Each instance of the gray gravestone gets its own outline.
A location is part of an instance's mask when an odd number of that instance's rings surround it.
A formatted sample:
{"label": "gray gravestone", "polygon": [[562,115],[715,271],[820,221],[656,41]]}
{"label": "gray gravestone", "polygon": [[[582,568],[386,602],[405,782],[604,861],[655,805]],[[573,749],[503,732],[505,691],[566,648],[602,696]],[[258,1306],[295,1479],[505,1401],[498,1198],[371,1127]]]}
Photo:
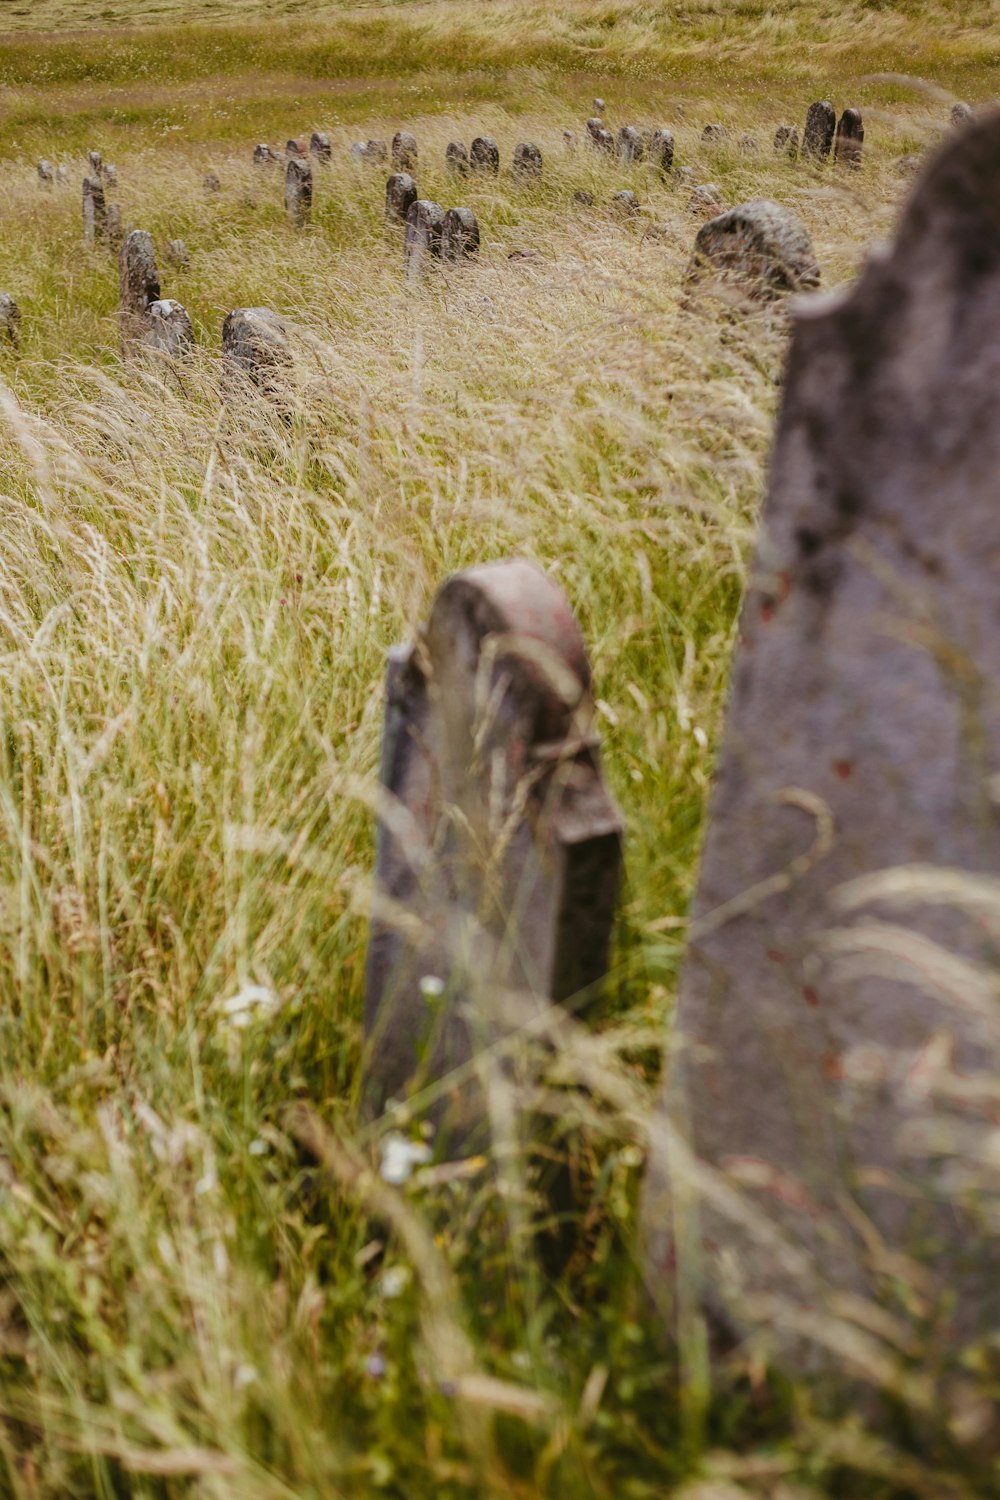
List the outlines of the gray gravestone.
{"label": "gray gravestone", "polygon": [[58,163],[55,170],[56,180],[57,185],[67,185],[70,176],[69,170],[65,164]]}
{"label": "gray gravestone", "polygon": [[119,302],[118,315],[123,353],[127,353],[131,343],[140,340],[146,327],[150,305],[160,298],[160,282],[152,238],[147,231],[133,229],[124,239],[119,254]]}
{"label": "gray gravestone", "polygon": [[738,142],[738,147],[741,154],[745,156],[760,156],[760,145],[758,140],[752,134],[746,133],[741,133]]}
{"label": "gray gravestone", "polygon": [[286,141],[286,159],[295,159],[308,160],[309,154],[309,142],[304,138],[291,138]]}
{"label": "gray gravestone", "polygon": [[738,206],[710,220],[698,232],[691,275],[697,280],[703,268],[710,268],[722,278],[740,284],[755,298],[768,299],[782,293],[795,292],[819,286],[820,274],[810,239],[804,225],[790,210],[770,200],[754,200]]}
{"label": "gray gravestone", "polygon": [[467,176],[469,168],[469,154],[463,142],[453,142],[449,143],[446,149],[446,166],[453,175]]}
{"label": "gray gravestone", "polygon": [[399,131],[394,135],[391,145],[392,165],[396,171],[405,172],[412,172],[416,169],[418,160],[418,149],[416,139],[410,131]]}
{"label": "gray gravestone", "polygon": [[405,231],[404,269],[407,280],[416,280],[427,270],[429,263],[440,259],[442,248],[441,242],[444,223],[444,210],[436,203],[430,200],[418,199],[411,206],[407,215]]}
{"label": "gray gravestone", "polygon": [[332,148],[329,136],[327,132],[314,131],[311,136],[309,146],[312,156],[320,163],[324,165],[330,164],[332,157]]}
{"label": "gray gravestone", "polygon": [[387,180],[385,196],[385,220],[388,225],[405,224],[410,209],[417,200],[417,189],[413,178],[407,173],[392,173]]}
{"label": "gray gravestone", "polygon": [[642,160],[644,155],[644,146],[641,131],[635,126],[622,126],[618,133],[616,145],[618,157],[627,162],[637,162]]}
{"label": "gray gravestone", "polygon": [[533,143],[521,143],[514,149],[512,170],[514,178],[523,181],[533,181],[539,179],[542,174],[542,155],[540,149]]}
{"label": "gray gravestone", "polygon": [[689,212],[705,217],[714,217],[718,215],[722,207],[722,195],[720,185],[713,183],[695,185],[686,203],[686,207]]}
{"label": "gray gravestone", "polygon": [[162,299],[154,302],[148,308],[146,323],[140,341],[142,346],[172,358],[180,358],[194,349],[194,332],[189,315],[180,303],[172,299]]}
{"label": "gray gravestone", "polygon": [[101,178],[103,170],[103,161],[102,152],[95,150],[91,150],[88,154],[88,158],[91,175]]}
{"label": "gray gravestone", "polygon": [[116,187],[118,184],[118,177],[117,168],[112,164],[105,164],[100,174],[104,183],[105,187]]}
{"label": "gray gravestone", "polygon": [[105,232],[109,247],[115,250],[119,250],[124,238],[124,230],[120,205],[113,203],[107,205],[106,212]]}
{"label": "gray gravestone", "polygon": [[474,258],[479,253],[480,243],[480,234],[477,220],[473,212],[467,208],[456,207],[448,210],[444,216],[441,235],[441,257],[446,261],[457,262]]}
{"label": "gray gravestone", "polygon": [[567,153],[572,154],[576,152],[578,144],[577,136],[575,132],[570,130],[563,130],[563,137],[564,145]]}
{"label": "gray gravestone", "polygon": [[729,133],[725,126],[718,122],[707,124],[702,131],[701,139],[703,143],[713,145],[721,144],[727,140]]}
{"label": "gray gravestone", "polygon": [[851,108],[844,111],[837,126],[835,141],[835,161],[853,168],[860,168],[865,134],[861,113],[858,109]]}
{"label": "gray gravestone", "polygon": [[[370,1103],[376,1110],[425,1078],[438,1078],[513,1030],[525,1013],[537,1014],[554,1001],[583,1006],[605,977],[619,880],[622,820],[601,779],[589,667],[578,625],[562,590],[535,564],[519,559],[472,568],[449,578],[440,589],[416,647],[391,653],[380,780],[399,808],[379,823],[375,902],[367,961],[365,1008]],[[481,1118],[481,1101],[466,1088],[449,1100],[447,1126],[461,1136]],[[398,925],[380,904],[386,899],[405,921]]]}
{"label": "gray gravestone", "polygon": [[472,141],[470,149],[470,166],[472,170],[487,175],[498,176],[499,168],[499,149],[497,143],[493,138],[486,136],[479,136]]}
{"label": "gray gravestone", "polygon": [[284,196],[286,212],[291,223],[296,227],[303,227],[308,224],[311,213],[313,193],[313,181],[312,170],[308,159],[296,156],[289,159],[286,168]]}
{"label": "gray gravestone", "polygon": [[188,249],[184,240],[178,238],[169,240],[166,245],[165,256],[168,263],[178,270],[185,270],[189,269],[190,259]]}
{"label": "gray gravestone", "polygon": [[851,289],[803,303],[795,323],[757,553],[745,602],[660,1121],[674,1120],[718,1178],[692,1182],[679,1151],[655,1125],[644,1212],[650,1287],[671,1285],[676,1255],[681,1276],[736,1327],[765,1333],[794,1362],[839,1358],[822,1341],[833,1332],[843,1368],[862,1329],[878,1336],[877,1355],[932,1377],[956,1358],[978,1370],[1000,1319],[1000,1241],[996,1238],[997,950],[1000,861],[1000,655],[998,641],[1000,288],[996,187],[1000,174],[1000,114],[957,132],[920,178],[891,247],[874,254]]}
{"label": "gray gravestone", "polygon": [[96,176],[88,176],[83,181],[83,191],[82,202],[84,238],[89,242],[104,238],[106,229],[107,213],[104,191],[100,178]]}
{"label": "gray gravestone", "polygon": [[240,308],[230,312],[224,321],[222,333],[222,392],[225,400],[254,399],[261,393],[274,405],[283,406],[289,397],[292,362],[285,326],[278,315],[266,308]]}
{"label": "gray gravestone", "polygon": [[253,161],[256,166],[268,166],[276,164],[277,158],[267,143],[260,143],[254,148],[253,155]]}
{"label": "gray gravestone", "polygon": [[217,173],[213,172],[207,172],[203,178],[203,191],[210,195],[218,194],[221,190],[221,180]]}
{"label": "gray gravestone", "polygon": [[48,185],[52,185],[55,180],[55,171],[51,162],[42,158],[37,165],[37,173],[40,181]]}
{"label": "gray gravestone", "polygon": [[798,154],[799,144],[799,133],[796,126],[789,124],[783,124],[777,128],[773,141],[773,150],[775,155],[786,155],[794,158]]}
{"label": "gray gravestone", "polygon": [[664,174],[669,174],[673,168],[675,153],[675,144],[672,132],[666,128],[659,128],[653,132],[650,138],[649,155],[651,162]]}
{"label": "gray gravestone", "polygon": [[833,146],[836,128],[836,113],[830,101],[818,101],[810,105],[807,112],[802,145],[802,155],[823,160],[829,157]]}
{"label": "gray gravestone", "polygon": [[376,139],[369,139],[364,145],[361,152],[362,158],[367,164],[378,165],[385,164],[388,160],[388,147],[384,141]]}
{"label": "gray gravestone", "polygon": [[0,338],[15,348],[20,346],[21,312],[14,298],[8,292],[0,293]]}
{"label": "gray gravestone", "polygon": [[611,202],[612,209],[621,216],[630,216],[639,212],[640,207],[638,198],[634,191],[628,190],[622,190],[613,195]]}

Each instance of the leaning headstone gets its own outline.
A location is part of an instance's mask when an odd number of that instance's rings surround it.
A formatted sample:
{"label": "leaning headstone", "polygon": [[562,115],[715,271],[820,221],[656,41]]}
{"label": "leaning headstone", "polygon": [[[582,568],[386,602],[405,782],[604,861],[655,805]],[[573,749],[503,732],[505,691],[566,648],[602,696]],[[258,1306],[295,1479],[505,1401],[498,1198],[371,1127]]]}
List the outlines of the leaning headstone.
{"label": "leaning headstone", "polygon": [[106,229],[107,213],[105,195],[99,176],[89,176],[84,179],[82,200],[84,237],[89,243],[104,238]]}
{"label": "leaning headstone", "polygon": [[[380,777],[394,812],[386,811],[378,830],[375,904],[368,947],[364,1014],[369,1107],[373,1110],[461,1067],[558,1002],[584,1011],[606,976],[619,881],[622,819],[601,778],[589,668],[579,628],[561,588],[535,564],[519,558],[472,568],[449,578],[438,592],[416,646],[390,653]],[[438,1113],[439,1132],[457,1140],[473,1132],[483,1119],[484,1103],[474,1080],[456,1082]]]}
{"label": "leaning headstone", "polygon": [[14,298],[8,292],[0,293],[0,338],[16,348],[20,346],[21,312]]}
{"label": "leaning headstone", "polygon": [[514,150],[512,171],[515,178],[521,180],[536,180],[542,176],[542,155],[540,149],[534,143],[520,143]]}
{"label": "leaning headstone", "polygon": [[604,123],[602,118],[598,116],[592,116],[586,122],[586,130],[591,139],[595,140],[599,132],[604,129]]}
{"label": "leaning headstone", "polygon": [[178,358],[190,352],[194,347],[194,333],[190,318],[183,306],[173,299],[160,299],[149,305],[146,323],[140,341],[142,346],[172,358]]}
{"label": "leaning headstone", "polygon": [[775,155],[786,155],[794,158],[798,153],[799,143],[799,133],[796,126],[789,124],[783,124],[778,127],[775,133],[773,141],[773,150]]}
{"label": "leaning headstone", "polygon": [[311,136],[309,146],[310,152],[315,159],[322,164],[327,165],[332,161],[332,148],[329,136],[327,132],[314,131]]}
{"label": "leaning headstone", "polygon": [[496,176],[499,171],[499,149],[497,143],[493,138],[486,136],[479,136],[472,141],[470,149],[470,167],[476,172]]}
{"label": "leaning headstone", "polygon": [[37,173],[40,181],[49,185],[53,184],[55,179],[55,171],[51,162],[42,158],[37,165]]}
{"label": "leaning headstone", "polygon": [[855,168],[860,167],[865,133],[860,111],[851,107],[843,112],[836,130],[834,158],[836,162]]}
{"label": "leaning headstone", "polygon": [[596,132],[592,138],[594,144],[597,149],[601,150],[610,155],[614,155],[615,145],[614,136],[610,130],[602,126]]}
{"label": "leaning headstone", "polygon": [[810,105],[807,112],[802,145],[802,155],[822,159],[829,158],[833,146],[836,128],[836,113],[830,101],[818,101]]}
{"label": "leaning headstone", "polygon": [[385,196],[385,219],[388,224],[405,224],[410,208],[417,200],[417,189],[413,177],[406,173],[392,173],[387,180]]}
{"label": "leaning headstone", "polygon": [[453,175],[463,176],[467,175],[469,168],[469,154],[463,142],[454,141],[449,143],[446,149],[446,166]]}
{"label": "leaning headstone", "polygon": [[393,137],[391,147],[392,165],[396,171],[411,172],[416,169],[418,158],[418,149],[416,139],[410,131],[399,131]]}
{"label": "leaning headstone", "polygon": [[143,230],[131,230],[124,240],[119,253],[119,301],[118,314],[123,352],[127,353],[130,344],[140,340],[145,329],[150,305],[160,299],[160,283],[153,242],[149,233]]}
{"label": "leaning headstone", "polygon": [[241,308],[232,310],[225,318],[222,333],[222,394],[227,401],[253,399],[259,394],[277,406],[283,406],[288,399],[292,361],[285,326],[278,315],[266,308]]}
{"label": "leaning headstone", "polygon": [[618,133],[616,146],[618,157],[627,162],[636,162],[641,161],[644,155],[644,147],[641,131],[635,126],[622,126]]}
{"label": "leaning headstone", "polygon": [[[955,1376],[988,1368],[1000,1316],[1000,1243],[994,1225],[1000,1032],[996,962],[1000,877],[1000,653],[996,650],[1000,440],[1000,259],[995,252],[1000,115],[958,131],[922,174],[890,248],[871,258],[850,290],[802,304],[794,328],[752,586],[744,603],[728,713],[694,908],[661,1121],[687,1131],[700,1164],[692,1181],[676,1138],[654,1123],[644,1214],[650,1287],[680,1284],[738,1330],[756,1329],[756,1358],[882,1370],[880,1385],[919,1374],[922,1414],[933,1415]],[[948,1403],[941,1415],[956,1422],[972,1406]]]}
{"label": "leaning headstone", "polygon": [[669,174],[673,168],[675,152],[675,144],[672,132],[666,128],[659,128],[651,134],[649,146],[649,159],[662,173]]}
{"label": "leaning headstone", "polygon": [[791,210],[771,200],[753,200],[742,204],[710,220],[698,231],[690,275],[695,280],[708,268],[723,279],[742,285],[753,298],[768,300],[780,294],[814,288],[819,284],[820,272],[809,236],[803,224]]}
{"label": "leaning headstone", "polygon": [[959,126],[971,123],[975,117],[974,111],[966,102],[956,102],[950,109],[950,119],[953,126]]}
{"label": "leaning headstone", "polygon": [[184,240],[179,238],[169,240],[166,245],[165,254],[167,262],[177,270],[185,270],[189,269],[190,259],[188,249]]}
{"label": "leaning headstone", "polygon": [[207,172],[203,178],[203,191],[210,195],[218,194],[221,190],[221,180],[217,173],[213,172]]}
{"label": "leaning headstone", "polygon": [[302,227],[308,224],[311,213],[313,193],[313,181],[312,170],[308,160],[301,157],[292,157],[287,161],[284,194],[286,211],[292,224],[297,227]]}
{"label": "leaning headstone", "polygon": [[441,206],[431,200],[417,199],[410,207],[406,218],[404,257],[404,271],[408,280],[416,280],[425,272],[430,261],[440,259],[442,251],[442,236],[445,215]]}
{"label": "leaning headstone", "polygon": [[454,207],[445,212],[441,234],[441,257],[447,261],[456,262],[474,258],[478,253],[480,246],[480,234],[477,220],[473,212],[465,207]]}

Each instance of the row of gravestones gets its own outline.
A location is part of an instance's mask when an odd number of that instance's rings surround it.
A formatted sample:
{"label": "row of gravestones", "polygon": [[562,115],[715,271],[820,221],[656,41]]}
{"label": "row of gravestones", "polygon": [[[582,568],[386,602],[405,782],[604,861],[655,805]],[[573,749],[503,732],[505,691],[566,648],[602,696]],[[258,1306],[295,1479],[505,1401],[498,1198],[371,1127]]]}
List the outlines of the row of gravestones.
{"label": "row of gravestones", "polygon": [[[677,1274],[723,1331],[770,1330],[785,1359],[806,1364],[888,1328],[889,1304],[908,1358],[931,1349],[935,1361],[995,1332],[1000,1305],[1000,1248],[991,1201],[961,1202],[954,1189],[963,1148],[994,1164],[999,1038],[995,940],[1000,927],[1000,655],[996,606],[1000,528],[994,478],[1000,459],[1000,256],[967,250],[994,244],[1000,115],[964,130],[940,152],[917,187],[889,251],[872,258],[850,294],[803,301],[795,321],[756,560],[741,622],[732,687],[662,1104],[652,1123],[643,1215],[645,1274],[668,1319]],[[529,561],[471,567],[443,584],[413,647],[389,654],[380,778],[387,794],[380,817],[365,999],[367,1097],[376,1112],[395,1102],[414,1122],[429,1116],[445,1152],[480,1142],[487,1115],[482,1069],[502,1068],[520,1030],[544,1034],[553,1002],[584,1016],[607,973],[622,853],[623,821],[602,779],[589,662],[569,602],[553,580]],[[908,894],[909,930],[891,923]]]}

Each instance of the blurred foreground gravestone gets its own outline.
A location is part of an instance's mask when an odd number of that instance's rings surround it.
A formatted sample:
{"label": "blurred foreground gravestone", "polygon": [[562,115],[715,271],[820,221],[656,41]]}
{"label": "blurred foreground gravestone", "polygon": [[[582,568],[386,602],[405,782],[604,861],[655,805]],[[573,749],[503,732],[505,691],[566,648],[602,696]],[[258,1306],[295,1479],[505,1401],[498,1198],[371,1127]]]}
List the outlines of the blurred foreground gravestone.
{"label": "blurred foreground gravestone", "polygon": [[803,136],[802,149],[803,156],[824,159],[829,157],[833,146],[836,128],[836,113],[830,101],[818,101],[810,105],[807,113]]}
{"label": "blurred foreground gravestone", "polygon": [[[561,588],[533,563],[518,559],[469,568],[444,582],[415,646],[390,653],[381,773],[386,795],[379,823],[375,901],[367,960],[365,1011],[370,1105],[375,1109],[468,1063],[481,1049],[512,1035],[554,1001],[583,1006],[605,977],[619,881],[622,818],[601,779],[589,666],[579,628]],[[455,1079],[444,1106],[448,1130],[461,1137],[482,1116],[482,1102],[472,1078]]]}
{"label": "blurred foreground gravestone", "polygon": [[770,200],[751,200],[713,218],[698,231],[689,279],[697,281],[708,268],[723,279],[740,284],[753,298],[762,299],[819,286],[820,273],[808,234],[800,220],[788,209]]}
{"label": "blurred foreground gravestone", "polygon": [[[793,1364],[828,1363],[856,1371],[851,1350],[875,1350],[879,1367],[933,1373],[959,1353],[971,1370],[994,1337],[1000,1315],[1000,1192],[995,1114],[1000,1068],[997,950],[1000,933],[1000,651],[998,647],[1000,388],[1000,114],[956,133],[922,176],[890,247],[873,254],[853,288],[801,304],[794,328],[751,588],[746,598],[660,1117],[654,1119],[643,1215],[649,1287],[695,1299]],[[680,1143],[687,1135],[700,1164],[693,1170]]]}
{"label": "blurred foreground gravestone", "polygon": [[286,406],[291,394],[292,360],[285,327],[279,316],[268,308],[236,308],[225,317],[222,333],[222,395],[226,401],[254,401],[259,394],[279,408]]}

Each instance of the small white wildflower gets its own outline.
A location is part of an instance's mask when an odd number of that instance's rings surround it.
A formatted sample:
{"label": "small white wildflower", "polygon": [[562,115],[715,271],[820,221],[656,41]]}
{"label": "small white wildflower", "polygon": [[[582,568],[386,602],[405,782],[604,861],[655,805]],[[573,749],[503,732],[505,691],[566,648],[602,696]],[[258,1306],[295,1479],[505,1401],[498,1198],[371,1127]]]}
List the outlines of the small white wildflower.
{"label": "small white wildflower", "polygon": [[424,999],[438,999],[443,995],[445,988],[444,980],[434,975],[424,975],[420,981],[420,992]]}
{"label": "small white wildflower", "polygon": [[430,1146],[425,1142],[416,1142],[396,1131],[388,1133],[381,1144],[382,1157],[380,1174],[384,1181],[394,1185],[401,1185],[409,1179],[415,1165],[425,1164],[431,1159],[432,1153]]}
{"label": "small white wildflower", "polygon": [[222,1003],[221,1009],[229,1024],[238,1029],[243,1029],[250,1025],[257,1016],[274,1014],[278,1006],[277,997],[265,987],[257,984],[246,984],[236,994]]}
{"label": "small white wildflower", "polygon": [[386,1269],[383,1273],[381,1279],[382,1294],[387,1298],[396,1298],[405,1290],[410,1280],[410,1273],[409,1268],[402,1266],[395,1266]]}

